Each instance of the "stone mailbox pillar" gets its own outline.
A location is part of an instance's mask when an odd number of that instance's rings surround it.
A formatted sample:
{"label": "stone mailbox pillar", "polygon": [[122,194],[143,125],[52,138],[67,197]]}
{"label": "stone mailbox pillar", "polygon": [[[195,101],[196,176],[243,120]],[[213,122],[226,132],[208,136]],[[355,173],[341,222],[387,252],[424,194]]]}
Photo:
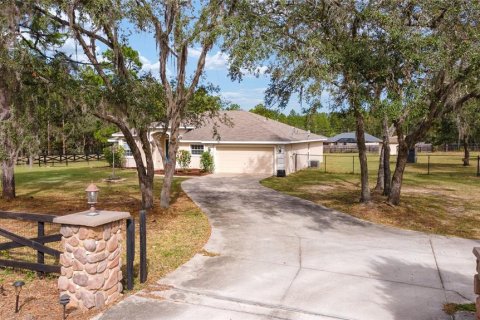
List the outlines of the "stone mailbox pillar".
{"label": "stone mailbox pillar", "polygon": [[474,291],[476,295],[478,295],[476,299],[476,320],[480,320],[480,247],[473,248],[473,252],[476,258],[476,273],[474,277]]}
{"label": "stone mailbox pillar", "polygon": [[121,295],[123,289],[121,282],[123,276],[121,271],[122,261],[122,249],[124,220],[130,217],[129,212],[99,211],[97,216],[89,216],[90,211],[86,211],[55,218],[54,223],[62,224],[61,228],[63,252],[60,257],[61,275],[58,280],[58,287],[61,295],[66,294],[70,296],[70,306],[85,310],[102,307],[116,301]]}

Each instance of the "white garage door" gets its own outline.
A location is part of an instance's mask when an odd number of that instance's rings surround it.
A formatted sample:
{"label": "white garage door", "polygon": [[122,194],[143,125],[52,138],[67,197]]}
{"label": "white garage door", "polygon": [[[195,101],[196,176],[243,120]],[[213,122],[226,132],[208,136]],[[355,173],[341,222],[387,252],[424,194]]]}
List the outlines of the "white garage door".
{"label": "white garage door", "polygon": [[273,147],[241,147],[243,146],[233,147],[217,146],[216,151],[215,168],[215,172],[220,173],[260,173],[273,174]]}

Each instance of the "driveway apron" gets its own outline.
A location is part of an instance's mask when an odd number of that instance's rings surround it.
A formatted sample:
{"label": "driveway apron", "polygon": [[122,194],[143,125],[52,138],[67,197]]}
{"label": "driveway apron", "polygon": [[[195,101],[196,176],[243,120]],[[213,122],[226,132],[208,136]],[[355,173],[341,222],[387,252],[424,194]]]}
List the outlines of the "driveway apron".
{"label": "driveway apron", "polygon": [[212,227],[211,237],[204,249],[210,254],[197,254],[188,262],[150,288],[148,294],[142,293],[129,297],[102,315],[100,319],[226,319],[308,319],[423,320],[452,319],[441,310],[446,302],[473,302],[475,298],[472,286],[475,263],[472,248],[480,245],[479,241],[433,235],[376,225],[301,199],[279,193],[259,185],[260,176],[212,175],[185,181],[182,185],[185,192],[207,214]]}

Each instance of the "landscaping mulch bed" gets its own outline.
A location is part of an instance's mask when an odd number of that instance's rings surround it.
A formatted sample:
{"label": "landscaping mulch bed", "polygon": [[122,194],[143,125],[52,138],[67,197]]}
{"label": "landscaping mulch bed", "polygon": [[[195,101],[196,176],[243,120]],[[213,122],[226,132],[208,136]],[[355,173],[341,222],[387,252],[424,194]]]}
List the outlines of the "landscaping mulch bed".
{"label": "landscaping mulch bed", "polygon": [[[175,176],[202,176],[210,174],[207,172],[205,172],[200,169],[191,169],[185,170],[181,169],[177,169],[176,171],[175,169]],[[164,175],[165,174],[164,170],[156,170],[155,173],[156,174]]]}

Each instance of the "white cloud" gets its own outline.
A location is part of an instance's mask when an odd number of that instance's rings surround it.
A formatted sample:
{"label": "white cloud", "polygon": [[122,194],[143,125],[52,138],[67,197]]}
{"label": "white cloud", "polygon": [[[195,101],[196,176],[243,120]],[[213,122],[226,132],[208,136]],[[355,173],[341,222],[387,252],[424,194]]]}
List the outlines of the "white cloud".
{"label": "white cloud", "polygon": [[255,72],[256,73],[260,75],[262,75],[266,73],[268,69],[268,67],[266,66],[261,66],[257,68]]}
{"label": "white cloud", "polygon": [[260,103],[264,103],[264,96],[265,88],[256,88],[254,89],[240,89],[236,91],[222,91],[221,96],[226,100],[231,103],[235,103],[240,105],[244,109],[249,109]]}
{"label": "white cloud", "polygon": [[160,65],[159,61],[153,63],[147,58],[141,55],[140,55],[139,59],[142,64],[142,71],[147,73],[150,72],[154,75],[157,76],[158,76],[160,67]]}
{"label": "white cloud", "polygon": [[260,76],[265,75],[265,74],[268,70],[268,67],[266,66],[259,66],[261,67],[257,67],[253,72],[249,72],[247,69],[241,68],[241,71],[244,76],[244,77],[251,78]]}
{"label": "white cloud", "polygon": [[[205,64],[205,70],[218,70],[227,69],[228,67],[228,55],[225,54],[220,51],[215,52],[217,53],[208,53],[206,57]],[[198,59],[200,57],[201,53],[201,49],[197,48],[189,48],[189,57],[192,58]]]}
{"label": "white cloud", "polygon": [[[215,52],[207,54],[205,65],[205,70],[227,70],[229,67],[229,55],[220,51]],[[268,68],[267,66],[260,66],[255,69],[252,73],[245,69],[241,69],[242,73],[247,77],[255,77],[260,75],[264,75],[267,72]],[[201,49],[197,48],[189,48],[189,57],[197,59],[201,56]]]}
{"label": "white cloud", "polygon": [[[160,70],[160,63],[161,62],[157,61],[153,64],[149,59],[142,55],[140,55],[139,57],[141,64],[142,62],[142,67],[141,71],[145,73],[146,73],[150,72],[154,77],[158,79],[160,76],[159,74]],[[167,66],[166,71],[167,77],[171,77],[173,75],[172,74],[169,68]]]}
{"label": "white cloud", "polygon": [[219,51],[213,55],[209,56],[207,56],[205,66],[206,70],[213,70],[224,69],[228,68],[228,60],[227,56]]}
{"label": "white cloud", "polygon": [[[72,59],[81,62],[85,63],[89,63],[90,61],[86,55],[84,53],[83,49],[80,44],[78,44],[75,40],[75,39],[68,37],[62,46],[55,48],[55,51],[61,52],[63,53]],[[101,57],[101,52],[97,52],[97,56],[99,56],[99,61]]]}

